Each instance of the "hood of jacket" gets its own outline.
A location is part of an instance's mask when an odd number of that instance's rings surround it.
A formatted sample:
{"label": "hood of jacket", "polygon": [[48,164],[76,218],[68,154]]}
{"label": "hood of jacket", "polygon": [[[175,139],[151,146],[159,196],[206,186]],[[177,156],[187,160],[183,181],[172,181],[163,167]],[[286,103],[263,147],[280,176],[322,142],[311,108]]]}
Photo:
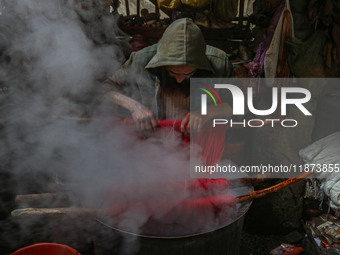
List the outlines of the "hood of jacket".
{"label": "hood of jacket", "polygon": [[197,25],[190,19],[186,18],[182,18],[175,21],[168,26],[157,46],[157,52],[145,67],[146,69],[175,65],[185,65],[194,67],[201,70],[207,70],[213,72],[213,69],[206,55],[206,44],[201,31]]}

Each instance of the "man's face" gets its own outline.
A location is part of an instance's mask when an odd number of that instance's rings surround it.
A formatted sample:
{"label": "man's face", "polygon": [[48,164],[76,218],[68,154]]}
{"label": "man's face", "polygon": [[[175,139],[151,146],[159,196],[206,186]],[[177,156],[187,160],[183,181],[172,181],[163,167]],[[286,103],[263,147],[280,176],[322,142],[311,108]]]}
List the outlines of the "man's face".
{"label": "man's face", "polygon": [[189,66],[182,65],[178,66],[167,66],[166,69],[168,73],[168,74],[176,79],[177,83],[181,83],[185,80],[188,79],[195,73],[196,69],[196,68]]}

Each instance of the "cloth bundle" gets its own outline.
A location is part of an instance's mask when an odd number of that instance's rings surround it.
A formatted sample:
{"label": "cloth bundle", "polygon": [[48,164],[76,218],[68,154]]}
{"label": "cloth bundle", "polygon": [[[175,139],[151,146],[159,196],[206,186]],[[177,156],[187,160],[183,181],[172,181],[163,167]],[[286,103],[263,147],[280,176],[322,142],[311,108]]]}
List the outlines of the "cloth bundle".
{"label": "cloth bundle", "polygon": [[142,183],[137,185],[125,186],[118,186],[105,190],[104,195],[106,201],[111,204],[114,203],[125,203],[128,201],[133,203],[141,201],[152,200],[152,201],[163,200],[189,199],[187,198],[193,199],[203,197],[212,197],[228,193],[229,183],[227,179],[211,179],[203,178],[201,179],[193,179],[178,181],[165,181]]}
{"label": "cloth bundle", "polygon": [[[167,181],[154,182],[128,186],[118,187],[114,187],[106,190],[104,196],[106,205],[110,205],[110,215],[113,220],[119,222],[131,222],[143,219],[145,223],[144,230],[153,234],[160,233],[165,229],[174,228],[171,234],[177,234],[200,231],[214,226],[218,226],[228,220],[231,214],[235,211],[236,203],[235,197],[228,195],[229,183],[227,179],[212,179],[202,178],[204,179],[176,181],[171,182]],[[220,125],[216,128],[206,127],[200,135],[196,135],[193,142],[201,147],[200,155],[204,165],[212,165],[220,161],[223,155],[227,125]],[[159,127],[164,128],[169,127],[176,131],[180,132],[181,121],[171,120],[162,120],[158,121]],[[120,122],[129,126],[134,124],[133,120],[124,119]],[[182,133],[182,135],[185,147],[189,142],[191,138]]]}
{"label": "cloth bundle", "polygon": [[330,198],[330,206],[335,209],[340,209],[340,145],[340,132],[337,132],[330,135],[315,142],[304,149],[300,150],[299,154],[302,159],[308,164],[314,164],[314,171],[316,178],[320,179],[321,183],[321,187],[326,195]]}
{"label": "cloth bundle", "polygon": [[[222,158],[225,146],[225,136],[229,125],[219,125],[215,127],[209,126],[207,124],[199,134],[195,136],[192,142],[197,145],[201,148],[199,157],[201,157],[201,161],[203,162],[203,165],[213,165],[220,162]],[[177,120],[158,120],[158,124],[160,128],[172,128],[174,131],[181,132],[180,128],[181,126],[181,121]],[[134,121],[131,119],[121,119],[120,123],[125,125],[130,126],[134,125]],[[182,134],[185,148],[189,144],[190,140],[190,135]],[[112,124],[117,125],[117,121]]]}
{"label": "cloth bundle", "polygon": [[211,166],[216,164],[220,162],[222,158],[224,152],[225,146],[225,136],[229,125],[218,125],[215,127],[207,125],[200,134],[194,137],[193,143],[197,145],[202,149],[199,156],[200,156],[203,163],[203,165]]}
{"label": "cloth bundle", "polygon": [[126,187],[120,188],[119,186],[106,192],[106,196],[111,201],[113,197],[120,198],[125,198],[118,203],[112,203],[110,207],[110,214],[111,218],[118,221],[122,221],[126,220],[133,221],[141,215],[144,216],[146,231],[154,234],[167,231],[165,225],[169,225],[176,226],[177,230],[181,229],[189,231],[197,231],[217,226],[227,221],[235,210],[236,202],[235,197],[227,195],[229,184],[228,180],[224,179],[199,179],[195,180],[191,180],[171,182],[150,183],[144,186]]}

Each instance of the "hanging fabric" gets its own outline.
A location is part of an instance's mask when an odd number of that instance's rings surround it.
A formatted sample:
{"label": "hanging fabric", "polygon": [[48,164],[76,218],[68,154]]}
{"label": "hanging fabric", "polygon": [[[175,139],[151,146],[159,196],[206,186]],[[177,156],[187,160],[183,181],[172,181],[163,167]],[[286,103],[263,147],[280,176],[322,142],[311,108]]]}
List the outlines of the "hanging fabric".
{"label": "hanging fabric", "polygon": [[287,47],[285,44],[285,40],[289,39],[290,41],[294,37],[293,30],[293,23],[292,14],[290,8],[289,0],[285,0],[285,6],[280,15],[280,17],[275,29],[273,36],[268,49],[265,54],[264,61],[264,76],[267,78],[283,77],[287,78],[290,77],[290,73],[288,63],[288,56]]}
{"label": "hanging fabric", "polygon": [[218,20],[225,22],[231,22],[237,16],[238,10],[238,0],[211,0],[210,3],[210,10],[211,16]]}

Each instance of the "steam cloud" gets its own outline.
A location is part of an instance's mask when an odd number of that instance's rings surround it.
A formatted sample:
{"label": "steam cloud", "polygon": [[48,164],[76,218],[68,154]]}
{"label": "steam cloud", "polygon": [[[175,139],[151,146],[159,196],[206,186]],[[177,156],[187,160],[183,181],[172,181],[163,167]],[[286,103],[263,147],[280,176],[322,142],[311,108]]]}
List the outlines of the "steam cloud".
{"label": "steam cloud", "polygon": [[[96,18],[80,8],[78,4],[69,0],[10,0],[2,2],[2,9],[0,17],[0,85],[9,93],[1,96],[1,160],[1,174],[12,176],[16,182],[15,186],[6,187],[14,194],[49,192],[52,184],[59,188],[68,190],[75,195],[74,204],[92,207],[105,206],[101,196],[106,188],[117,186],[134,186],[162,180],[174,181],[188,178],[188,166],[187,155],[178,149],[179,143],[176,137],[160,147],[161,133],[150,139],[141,142],[138,138],[126,132],[126,128],[114,126],[98,109],[98,93],[101,81],[113,73],[121,64],[124,59],[120,41],[114,37],[122,33],[117,28],[113,17],[106,16],[101,23],[93,26],[82,23],[79,19]],[[149,216],[140,214],[135,223],[126,222],[138,232],[140,227]],[[92,121],[82,122],[77,118],[82,116],[91,117]],[[13,242],[13,238],[10,234],[4,242]],[[2,232],[7,233],[13,230],[10,225]],[[167,194],[171,197],[181,198],[180,194]],[[102,33],[92,33],[102,27]],[[105,37],[111,43],[105,43]],[[17,247],[13,243],[9,246]],[[25,231],[22,235],[29,234]]]}

